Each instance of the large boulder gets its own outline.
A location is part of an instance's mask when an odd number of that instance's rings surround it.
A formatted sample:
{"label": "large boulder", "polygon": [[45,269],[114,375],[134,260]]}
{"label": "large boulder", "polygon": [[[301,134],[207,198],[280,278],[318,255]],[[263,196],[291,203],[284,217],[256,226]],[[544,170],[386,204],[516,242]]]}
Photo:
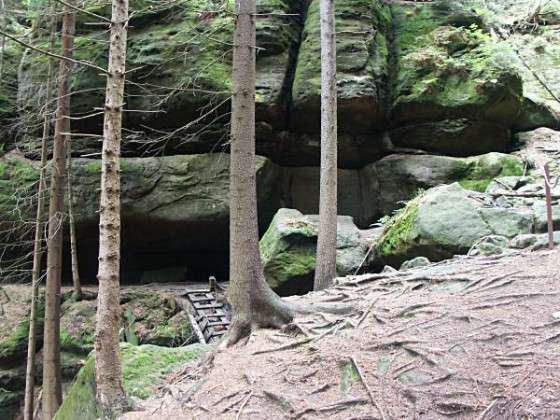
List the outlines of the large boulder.
{"label": "large boulder", "polygon": [[[316,263],[316,253],[318,230],[318,216],[309,216],[293,209],[280,209],[260,242],[260,248],[266,280],[270,286],[281,295],[301,294],[308,292],[313,289],[313,280]],[[352,218],[347,216],[338,216],[337,227],[337,274],[341,276],[354,273],[363,264],[368,264],[365,260],[369,249],[374,240],[371,236],[361,232],[354,224]]]}
{"label": "large boulder", "polygon": [[[481,192],[485,191],[494,178],[506,176],[519,176],[523,174],[524,164],[520,158],[511,155],[496,153],[491,153],[484,155],[467,158],[456,158],[443,156],[423,155],[391,155],[362,169],[360,173],[363,182],[361,196],[365,203],[375,201],[377,205],[375,212],[379,217],[389,214],[394,210],[400,207],[400,203],[414,198],[420,190],[425,190],[443,184],[459,182],[464,188]],[[369,214],[374,213],[370,209]]]}
{"label": "large boulder", "polygon": [[498,235],[510,238],[533,231],[534,219],[533,213],[529,210],[497,207],[490,196],[466,190],[457,183],[434,188],[423,193],[410,202],[388,222],[381,238],[376,246],[376,258],[383,263],[396,266],[405,261],[418,256],[424,256],[433,261],[448,258],[456,254],[464,254],[481,238],[491,235]]}
{"label": "large boulder", "polygon": [[[124,343],[121,348],[121,354],[125,392],[130,396],[141,400],[148,398],[165,379],[171,373],[187,363],[197,360],[208,348],[202,345],[197,344],[184,347],[170,348],[148,345],[136,346]],[[95,358],[96,353],[92,352],[70,388],[62,404],[55,417],[56,420],[73,420],[77,418],[84,420],[94,420],[100,417],[101,411],[96,399]]]}

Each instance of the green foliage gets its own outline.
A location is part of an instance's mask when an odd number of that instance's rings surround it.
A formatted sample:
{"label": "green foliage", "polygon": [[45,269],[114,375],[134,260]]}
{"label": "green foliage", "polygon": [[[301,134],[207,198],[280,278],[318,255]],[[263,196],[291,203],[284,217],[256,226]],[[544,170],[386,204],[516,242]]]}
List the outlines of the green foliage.
{"label": "green foliage", "polygon": [[486,191],[487,187],[495,178],[511,176],[522,176],[524,172],[524,165],[522,160],[516,157],[503,155],[496,159],[491,157],[494,155],[489,155],[486,159],[471,162],[467,167],[463,178],[459,182],[462,187],[466,189],[482,192]]}
{"label": "green foliage", "polygon": [[[186,363],[198,359],[208,348],[204,346],[196,345],[180,348],[166,348],[149,345],[135,346],[124,343],[121,347],[121,355],[123,366],[124,387],[128,396],[144,399],[152,395],[154,388],[160,384],[169,373]],[[95,353],[92,352],[70,388],[67,395],[54,420],[73,420],[77,418],[84,420],[94,420],[100,417],[100,410],[96,400],[95,361]]]}
{"label": "green foliage", "polygon": [[135,317],[130,306],[128,306],[125,313],[125,320],[123,328],[125,341],[133,345],[138,345],[139,343],[138,337],[136,336],[135,325],[136,318]]}
{"label": "green foliage", "polygon": [[342,393],[347,394],[350,390],[353,384],[360,380],[359,374],[356,369],[352,362],[347,362],[340,365],[341,375],[340,387]]}
{"label": "green foliage", "polygon": [[416,221],[418,213],[419,203],[425,193],[421,193],[407,204],[404,208],[397,210],[394,215],[390,218],[385,227],[379,242],[376,247],[376,253],[381,257],[392,255],[398,253],[403,253],[409,247],[416,237]]}

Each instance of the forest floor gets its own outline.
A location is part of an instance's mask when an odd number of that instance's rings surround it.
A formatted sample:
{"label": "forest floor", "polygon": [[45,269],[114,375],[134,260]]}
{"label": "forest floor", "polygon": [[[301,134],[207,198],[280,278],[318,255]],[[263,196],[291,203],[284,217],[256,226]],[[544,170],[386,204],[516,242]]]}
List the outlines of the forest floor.
{"label": "forest floor", "polygon": [[384,419],[560,419],[560,250],[517,253],[494,257],[462,257],[407,271],[365,275],[338,279],[337,286],[327,291],[288,299],[300,303],[344,303],[353,307],[352,314],[344,316],[317,314],[298,317],[295,321],[297,334],[273,330],[258,330],[244,343],[228,349],[216,349],[203,360],[175,374],[145,404],[144,411],[125,414],[124,419]]}

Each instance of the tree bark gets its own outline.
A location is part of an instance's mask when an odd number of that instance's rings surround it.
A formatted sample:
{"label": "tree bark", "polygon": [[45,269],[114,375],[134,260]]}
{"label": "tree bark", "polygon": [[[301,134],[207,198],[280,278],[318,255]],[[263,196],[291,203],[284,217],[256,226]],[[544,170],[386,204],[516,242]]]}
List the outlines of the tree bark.
{"label": "tree bark", "polygon": [[322,84],[321,105],[321,164],[320,187],[319,229],[314,289],[321,290],[331,286],[336,276],[336,248],[337,226],[337,100],[336,77],[336,44],[334,0],[320,0]]}
{"label": "tree bark", "polygon": [[[49,59],[48,70],[46,84],[45,113],[43,117],[43,128],[41,150],[41,166],[38,190],[38,196],[35,229],[32,274],[32,288],[31,305],[29,325],[27,362],[26,369],[26,380],[24,404],[24,420],[33,420],[34,404],[35,367],[37,324],[37,316],[39,293],[41,266],[41,261],[43,253],[42,238],[45,214],[45,201],[44,196],[47,189],[46,182],[46,171],[48,155],[48,149],[47,145],[50,132],[50,117],[49,113],[51,97],[52,83],[52,76],[54,72],[54,59]],[[51,15],[50,34],[50,50],[54,48],[56,33],[56,21],[55,8],[51,6],[50,11]]]}
{"label": "tree bark", "polygon": [[71,144],[71,139],[69,139],[67,146],[68,150],[67,159],[67,198],[68,218],[70,234],[71,262],[71,266],[73,286],[73,291],[72,298],[74,301],[78,301],[82,299],[82,293],[80,276],[79,271],[79,264],[77,250],[77,243],[75,221],[73,210],[72,180],[71,171],[72,167]]}
{"label": "tree bark", "polygon": [[256,0],[237,0],[236,5],[236,17],[234,37],[233,66],[233,89],[231,127],[230,202],[230,280],[229,297],[233,310],[233,318],[227,345],[232,345],[251,333],[253,326],[278,327],[290,322],[293,317],[292,309],[280,299],[269,287],[265,281],[258,245],[258,226],[256,188],[255,143],[255,85],[256,63]]}
{"label": "tree bark", "polygon": [[119,341],[120,299],[119,285],[121,228],[120,211],[120,155],[123,99],[124,95],[128,17],[128,0],[113,0],[110,45],[105,106],[100,212],[100,234],[98,280],[99,284],[95,339],[97,398],[105,417],[112,418],[128,409],[128,402],[123,386]]}
{"label": "tree bark", "polygon": [[[0,39],[0,88],[2,85],[4,69],[4,64],[5,42],[5,36],[1,34]],[[0,28],[3,33],[6,29],[6,19],[5,2],[4,0],[0,0]]]}
{"label": "tree bark", "polygon": [[[47,268],[47,276],[45,298],[45,312],[43,358],[43,415],[45,419],[53,418],[61,403],[62,399],[60,356],[60,295],[64,212],[65,178],[66,174],[67,134],[70,130],[69,109],[72,65],[66,60],[60,60],[58,84],[58,103],[56,115],[49,213]],[[75,26],[75,12],[70,6],[65,6],[64,10],[62,30],[62,56],[71,58],[73,53]]]}

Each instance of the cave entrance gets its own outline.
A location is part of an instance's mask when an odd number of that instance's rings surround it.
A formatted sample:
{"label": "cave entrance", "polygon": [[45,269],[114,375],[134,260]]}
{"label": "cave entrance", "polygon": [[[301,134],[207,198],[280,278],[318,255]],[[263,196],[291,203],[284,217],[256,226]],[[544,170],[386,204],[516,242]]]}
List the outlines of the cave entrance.
{"label": "cave entrance", "polygon": [[[174,225],[159,223],[144,223],[126,220],[122,230],[121,265],[121,285],[135,285],[155,283],[207,283],[209,276],[215,276],[219,282],[227,282],[229,275],[229,239],[227,233],[227,226],[216,223],[208,224],[202,229],[197,226]],[[98,230],[96,224],[92,223],[87,226],[82,225],[78,231],[78,254],[81,278],[84,285],[93,285],[97,283],[96,279],[98,264]],[[64,284],[71,284],[70,251],[66,240],[64,280]]]}

